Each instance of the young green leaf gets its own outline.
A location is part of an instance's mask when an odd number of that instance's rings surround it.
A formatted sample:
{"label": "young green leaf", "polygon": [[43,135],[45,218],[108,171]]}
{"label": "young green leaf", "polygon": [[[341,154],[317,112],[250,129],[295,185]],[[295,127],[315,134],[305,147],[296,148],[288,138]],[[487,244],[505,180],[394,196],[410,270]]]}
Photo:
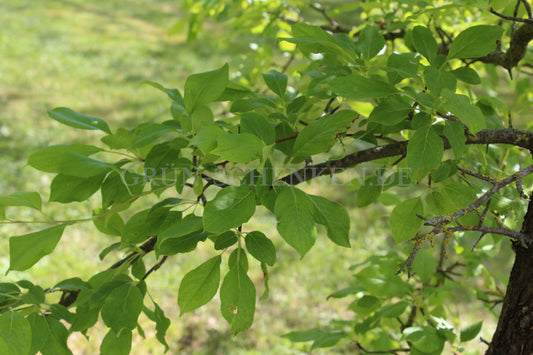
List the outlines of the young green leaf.
{"label": "young green leaf", "polygon": [[216,124],[210,124],[199,131],[191,140],[191,144],[195,145],[206,154],[216,148],[217,144],[217,138],[222,135],[229,134],[221,128]]}
{"label": "young green leaf", "polygon": [[410,103],[398,95],[394,95],[383,100],[376,106],[372,112],[369,117],[369,122],[373,122],[378,123],[384,125],[394,125],[399,123],[406,119],[408,115],[412,108]]}
{"label": "young green leaf", "polygon": [[62,224],[36,232],[20,236],[10,236],[9,243],[10,265],[9,270],[20,271],[27,270],[36,263],[43,257],[49,254],[54,250],[62,236],[66,224]]}
{"label": "young green leaf", "polygon": [[364,77],[358,74],[349,74],[351,75],[335,78],[330,83],[331,90],[338,95],[348,99],[355,99],[378,98],[385,97],[397,93],[398,91],[395,87],[385,82],[375,78]]}
{"label": "young green leaf", "polygon": [[412,343],[413,348],[425,354],[440,353],[444,346],[445,338],[438,334],[437,330],[435,328],[428,326],[417,326],[415,327],[409,327],[403,330],[402,340],[408,341]]}
{"label": "young green leaf", "polygon": [[377,55],[382,49],[385,45],[385,39],[374,26],[367,26],[360,32],[358,42],[357,40],[357,45],[363,56],[367,60],[369,60]]}
{"label": "young green leaf", "polygon": [[425,68],[423,75],[426,85],[432,93],[436,95],[440,95],[443,89],[448,89],[452,91],[455,91],[457,83],[456,77],[450,72],[442,68],[438,69],[431,66]]}
{"label": "young green leaf", "polygon": [[453,41],[448,54],[448,58],[478,58],[486,55],[496,49],[497,43],[500,39],[504,31],[503,27],[494,25],[479,25],[470,27],[460,33]]}
{"label": "young green leaf", "polygon": [[28,354],[31,344],[32,336],[31,331],[31,327],[28,320],[21,314],[23,313],[13,310],[6,310],[4,313],[0,314],[0,354],[13,355]]}
{"label": "young green leaf", "polygon": [[67,344],[67,339],[69,335],[69,332],[66,328],[58,319],[51,317],[46,317],[45,319],[47,324],[48,336],[47,340],[40,350],[41,354],[46,355],[71,355],[72,353]]}
{"label": "young green leaf", "polygon": [[309,195],[310,198],[314,206],[313,217],[316,223],[326,226],[328,238],[335,244],[345,247],[350,247],[349,231],[350,229],[350,219],[345,208],[340,204],[320,196]]}
{"label": "young green leaf", "polygon": [[48,115],[53,119],[68,126],[81,129],[88,130],[100,130],[105,132],[111,134],[108,124],[103,120],[99,118],[89,116],[78,113],[68,108],[64,107],[59,107],[52,110],[48,111]]}
{"label": "young green leaf", "polygon": [[47,341],[49,337],[49,330],[47,322],[46,317],[42,317],[37,313],[32,313],[26,317],[30,325],[31,329],[31,346],[28,354],[36,354],[44,345]]}
{"label": "young green leaf", "polygon": [[0,206],[23,206],[32,208],[41,211],[42,201],[40,195],[36,192],[16,192],[6,196],[0,196]]}
{"label": "young green leaf", "polygon": [[419,229],[423,225],[423,220],[416,215],[423,215],[423,206],[420,198],[414,198],[403,201],[394,208],[391,214],[390,219],[391,231],[396,242],[397,243],[402,243],[414,237]]}
{"label": "young green leaf", "polygon": [[206,231],[214,233],[223,233],[229,229],[238,227],[249,220],[254,215],[256,203],[254,189],[249,186],[230,186],[219,191],[215,198],[207,203],[204,210],[203,219],[203,225]]}
{"label": "young green leaf", "polygon": [[469,325],[462,329],[460,334],[460,338],[461,342],[467,342],[473,339],[478,335],[481,330],[483,321],[481,321]]}
{"label": "young green leaf", "polygon": [[211,103],[220,97],[224,91],[228,83],[228,75],[229,69],[228,64],[226,64],[218,69],[211,71],[192,75],[187,78],[184,88],[184,105],[188,113],[190,114],[198,107]]}
{"label": "young green leaf", "polygon": [[126,283],[113,289],[105,301],[101,313],[101,315],[103,322],[117,334],[123,329],[133,330],[137,324],[137,319],[143,307],[143,296],[138,287],[131,283]]}
{"label": "young green leaf", "polygon": [[335,142],[335,138],[338,133],[345,132],[352,122],[358,117],[356,112],[349,110],[342,110],[323,117],[315,121],[304,127],[297,137],[293,147],[293,162],[297,163],[302,161],[308,156],[329,151]]}
{"label": "young green leaf", "polygon": [[131,148],[140,148],[152,143],[160,137],[166,133],[174,130],[172,127],[165,125],[157,123],[152,123],[141,128],[135,135],[131,144]]}
{"label": "young green leaf", "polygon": [[274,143],[276,138],[274,127],[269,123],[265,117],[259,114],[255,113],[242,113],[240,123],[241,131],[244,133],[250,133],[255,135],[261,139],[266,145],[270,145]]}
{"label": "young green leaf", "polygon": [[433,62],[437,54],[438,49],[438,45],[432,33],[426,27],[422,26],[416,26],[413,30],[413,43],[417,51],[425,57],[429,62]]}
{"label": "young green leaf", "polygon": [[180,315],[194,310],[210,301],[215,295],[218,289],[220,280],[220,272],[221,256],[217,255],[186,274],[183,278],[180,285],[178,293],[178,305],[180,309]]}
{"label": "young green leaf", "polygon": [[433,169],[435,169],[439,166],[443,156],[444,149],[442,140],[436,132],[434,126],[425,126],[418,129],[409,141],[407,148],[407,164],[411,172],[413,180],[419,181],[429,173]]}
{"label": "young green leaf", "polygon": [[266,237],[262,232],[254,231],[247,234],[245,238],[245,242],[246,248],[251,255],[259,261],[267,264],[271,266],[275,265],[276,259],[276,251],[274,245],[271,240]]}
{"label": "young green leaf", "polygon": [[156,323],[156,337],[161,344],[165,346],[165,351],[168,351],[169,347],[165,339],[165,335],[171,323],[157,303],[152,300],[155,308],[153,312],[146,307],[143,308],[143,312],[148,316],[148,318]]}
{"label": "young green leaf", "polygon": [[448,120],[445,122],[444,133],[445,137],[447,138],[451,146],[454,156],[457,160],[461,158],[466,148],[466,137],[464,131],[464,127],[458,122]]}
{"label": "young green leaf", "polygon": [[263,151],[264,143],[256,135],[249,133],[242,133],[240,134],[230,134],[219,136],[217,139],[217,147],[212,152],[212,154],[217,154],[223,159],[231,162],[242,163],[247,163],[260,157]]}
{"label": "young green leaf", "polygon": [[130,354],[132,343],[132,334],[131,330],[127,329],[123,329],[118,335],[113,329],[109,329],[107,333],[102,341],[100,348],[100,355],[126,355]]}
{"label": "young green leaf", "polygon": [[461,67],[452,71],[452,72],[457,78],[458,79],[466,83],[474,85],[482,83],[481,82],[481,78],[480,78],[478,73],[473,69],[469,67]]}
{"label": "young green leaf", "polygon": [[390,83],[394,85],[400,81],[405,78],[411,78],[416,76],[418,71],[420,57],[415,53],[392,53],[389,57],[387,61],[387,67],[384,69],[387,70],[387,76]]}
{"label": "young green leaf", "polygon": [[86,178],[58,174],[52,181],[50,187],[50,201],[54,201],[62,203],[68,203],[76,201],[82,201],[86,200],[96,192],[100,187],[106,174],[102,174]]}
{"label": "young green leaf", "polygon": [[221,309],[221,313],[231,326],[231,332],[234,334],[249,328],[253,322],[255,310],[255,302],[256,292],[255,287],[245,271],[241,267],[236,267],[229,270],[223,281],[220,291]]}
{"label": "young green leaf", "polygon": [[448,89],[442,89],[442,96],[447,100],[443,105],[444,109],[451,112],[461,120],[466,123],[468,127],[474,134],[480,131],[481,129],[486,128],[486,123],[485,118],[480,108],[470,103],[470,99],[464,95],[456,94]]}
{"label": "young green leaf", "polygon": [[287,85],[287,75],[286,75],[275,70],[271,70],[268,74],[262,74],[264,80],[269,89],[273,91],[277,95],[280,97],[284,97]]}
{"label": "young green leaf", "polygon": [[316,239],[316,230],[314,224],[314,205],[306,193],[294,187],[290,186],[282,189],[277,197],[275,203],[274,212],[278,220],[277,228],[279,233],[288,244],[295,248],[302,257],[307,253],[314,244]]}
{"label": "young green leaf", "polygon": [[73,144],[71,145],[55,145],[44,148],[30,155],[28,159],[28,165],[29,165],[38,170],[51,173],[60,173],[63,165],[63,157],[66,153],[71,152],[82,154],[86,156],[89,156],[102,150],[100,148],[93,146],[78,144]]}

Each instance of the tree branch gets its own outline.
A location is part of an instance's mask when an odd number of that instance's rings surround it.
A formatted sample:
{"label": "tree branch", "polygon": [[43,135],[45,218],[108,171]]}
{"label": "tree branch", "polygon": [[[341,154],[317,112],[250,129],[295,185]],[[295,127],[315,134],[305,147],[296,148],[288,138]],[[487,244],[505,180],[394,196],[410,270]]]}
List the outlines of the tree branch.
{"label": "tree branch", "polygon": [[[314,165],[310,165],[283,177],[279,180],[290,185],[295,185],[325,175],[331,175],[343,172],[346,168],[355,166],[361,163],[397,156],[405,156],[407,153],[407,147],[408,141],[403,141],[397,143],[379,146],[356,152],[337,160],[333,160]],[[477,133],[475,137],[467,137],[466,144],[473,145],[500,144],[508,144],[528,149],[533,152],[533,132],[523,131],[509,128],[507,129],[485,129]],[[448,141],[444,139],[444,146],[446,150],[450,148]]]}
{"label": "tree branch", "polygon": [[505,52],[498,48],[494,51],[485,56],[478,59],[480,61],[501,66],[509,70],[518,65],[518,64],[525,56],[528,44],[533,38],[533,20],[529,19],[522,25],[512,32],[509,49]]}

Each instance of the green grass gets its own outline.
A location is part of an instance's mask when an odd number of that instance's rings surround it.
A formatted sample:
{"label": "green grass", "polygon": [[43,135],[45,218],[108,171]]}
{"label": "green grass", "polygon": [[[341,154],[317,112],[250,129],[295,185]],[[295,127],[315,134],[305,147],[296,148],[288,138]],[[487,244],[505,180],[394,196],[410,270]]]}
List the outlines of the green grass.
{"label": "green grass", "polygon": [[[39,148],[54,144],[79,142],[99,145],[100,133],[70,129],[47,117],[47,110],[63,105],[85,114],[105,118],[113,130],[120,126],[132,127],[141,122],[161,121],[169,118],[168,99],[152,87],[140,83],[146,79],[160,82],[166,86],[182,88],[185,78],[192,73],[213,69],[228,61],[232,53],[221,52],[216,43],[224,29],[211,30],[212,42],[185,43],[185,33],[168,38],[167,31],[181,15],[176,0],[131,0],[127,2],[103,1],[9,0],[0,3],[0,52],[4,54],[0,64],[0,162],[3,168],[0,173],[0,195],[20,190],[37,191],[46,197],[52,176],[25,167],[27,156]],[[194,254],[172,256],[161,269],[150,276],[147,282],[151,293],[173,322],[166,338],[173,353],[196,354],[306,354],[310,344],[292,344],[279,336],[283,333],[325,325],[333,318],[351,319],[354,315],[346,312],[347,300],[326,300],[327,295],[337,289],[348,286],[353,279],[348,267],[361,261],[370,254],[389,250],[393,244],[387,230],[389,221],[382,217],[383,209],[375,205],[363,210],[355,210],[352,196],[342,188],[332,189],[315,184],[303,187],[308,191],[340,201],[349,206],[352,219],[352,249],[338,248],[325,239],[323,230],[316,245],[303,260],[284,244],[275,230],[275,220],[267,212],[259,214],[249,225],[273,238],[279,250],[278,263],[270,271],[271,296],[266,300],[258,302],[254,325],[250,330],[234,337],[219,312],[216,298],[207,307],[179,317],[176,296],[179,283],[184,274],[213,255],[206,242]],[[78,276],[84,279],[108,267],[124,254],[114,251],[102,262],[98,257],[100,250],[115,240],[97,232],[90,222],[68,227],[57,249],[28,272],[13,272],[3,279],[14,280],[27,278],[48,287],[67,277]],[[66,208],[58,203],[46,204],[45,213],[55,218],[72,219],[88,217],[98,201],[91,204],[73,203]],[[95,354],[106,329],[101,325],[88,332],[89,339],[75,333],[69,340],[75,354]],[[13,224],[2,226],[0,242],[0,270],[8,269],[8,237],[39,229],[42,225]],[[139,320],[149,339],[134,338],[134,354],[160,354],[163,348],[154,339],[153,324],[143,316]],[[13,218],[25,220],[44,218],[22,209],[9,209]],[[251,264],[251,276],[260,294],[263,289],[259,265]],[[335,353],[354,353],[353,344],[344,341]],[[155,264],[154,256],[148,256],[147,266]],[[334,352],[317,350],[316,354]]]}

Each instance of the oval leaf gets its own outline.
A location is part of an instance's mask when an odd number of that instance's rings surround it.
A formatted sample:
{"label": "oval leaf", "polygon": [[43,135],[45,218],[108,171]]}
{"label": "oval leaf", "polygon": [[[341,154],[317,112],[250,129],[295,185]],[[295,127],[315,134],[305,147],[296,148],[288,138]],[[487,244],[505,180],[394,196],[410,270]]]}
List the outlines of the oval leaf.
{"label": "oval leaf", "polygon": [[178,293],[178,305],[180,309],[180,315],[194,310],[210,301],[215,295],[218,289],[220,280],[220,272],[221,256],[219,255],[210,259],[185,275],[180,285]]}
{"label": "oval leaf", "polygon": [[68,108],[64,107],[60,107],[52,110],[48,111],[48,115],[55,120],[68,126],[81,129],[90,130],[100,130],[105,132],[111,134],[108,124],[103,120],[99,118],[89,116],[78,113]]}
{"label": "oval leaf", "polygon": [[254,215],[256,203],[254,190],[248,186],[231,186],[223,189],[217,194],[215,198],[207,203],[204,210],[203,219],[203,225],[206,231],[214,233],[222,233],[232,228],[238,227],[249,220]]}

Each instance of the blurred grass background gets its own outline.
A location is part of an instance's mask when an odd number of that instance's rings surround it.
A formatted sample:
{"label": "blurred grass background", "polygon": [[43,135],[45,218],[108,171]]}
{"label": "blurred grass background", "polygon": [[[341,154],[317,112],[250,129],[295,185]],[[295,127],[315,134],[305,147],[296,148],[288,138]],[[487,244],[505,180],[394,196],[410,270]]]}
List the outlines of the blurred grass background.
{"label": "blurred grass background", "polygon": [[[182,15],[176,0],[131,0],[127,2],[67,0],[10,0],[0,2],[0,52],[2,56],[0,63],[0,194],[4,195],[20,190],[37,191],[46,197],[52,176],[24,167],[29,154],[48,145],[79,142],[99,145],[100,133],[70,129],[48,118],[46,111],[58,106],[66,106],[84,114],[105,118],[113,130],[120,126],[132,127],[141,122],[161,121],[169,118],[169,100],[153,87],[140,84],[144,80],[158,81],[167,87],[182,87],[187,75],[212,69],[232,60],[239,47],[216,45],[226,30],[222,27],[211,28],[209,41],[185,42],[186,33],[168,36],[167,31]],[[233,336],[219,312],[216,298],[206,307],[180,317],[176,301],[177,288],[184,274],[213,255],[208,248],[201,247],[198,252],[173,257],[147,280],[149,291],[173,322],[166,336],[172,353],[202,354],[294,354],[307,352],[309,344],[292,344],[279,336],[291,330],[306,329],[327,324],[330,319],[344,316],[349,319],[354,315],[346,312],[347,300],[325,300],[334,290],[348,286],[352,278],[348,267],[373,254],[388,250],[393,244],[388,234],[388,219],[383,217],[383,208],[376,205],[360,210],[355,209],[354,197],[344,190],[321,190],[319,185],[308,185],[305,190],[340,201],[346,205],[352,218],[353,249],[336,248],[321,233],[316,246],[301,262],[297,253],[282,243],[274,228],[275,220],[267,213],[259,214],[250,224],[274,238],[279,249],[278,260],[270,275],[271,296],[266,300],[258,302],[254,325],[248,332]],[[96,231],[91,223],[68,227],[60,244],[51,256],[43,259],[29,272],[12,272],[2,280],[28,279],[47,288],[67,277],[78,276],[85,279],[109,266],[123,254],[113,252],[102,263],[98,258],[99,251],[113,241]],[[88,331],[88,339],[76,333],[69,340],[75,354],[96,354],[106,328],[100,326]],[[155,340],[153,325],[143,314],[139,320],[147,335],[147,340],[135,335],[132,354],[161,354],[164,348]],[[62,219],[83,218],[91,215],[91,204],[74,203],[65,208],[59,203],[49,203],[45,208],[47,215]],[[11,224],[2,226],[0,242],[0,269],[7,270],[9,261],[7,255],[8,237],[43,227],[38,225]],[[262,293],[262,275],[258,264],[252,264],[252,278]],[[36,217],[25,210],[16,209],[16,218],[28,220]],[[334,353],[354,353],[353,344],[344,343]],[[156,263],[152,254],[147,265]],[[334,352],[318,350],[317,354]]]}

